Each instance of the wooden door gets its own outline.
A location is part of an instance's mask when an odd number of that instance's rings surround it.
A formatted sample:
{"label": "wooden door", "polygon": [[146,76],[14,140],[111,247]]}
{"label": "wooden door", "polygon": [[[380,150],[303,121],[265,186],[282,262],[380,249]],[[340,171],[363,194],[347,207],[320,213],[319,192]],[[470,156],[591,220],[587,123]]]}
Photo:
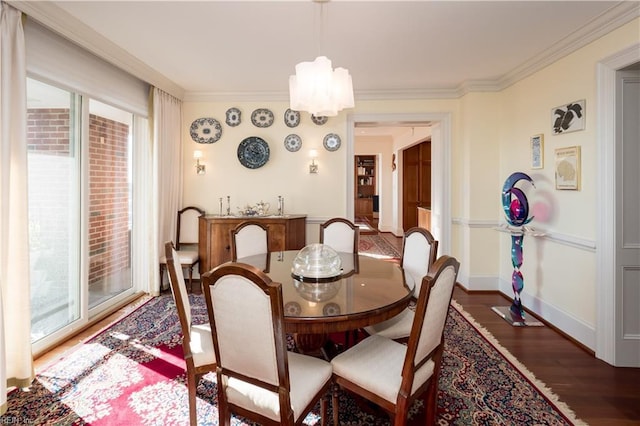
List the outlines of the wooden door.
{"label": "wooden door", "polygon": [[409,148],[403,151],[403,168],[402,172],[403,184],[403,227],[404,231],[409,229],[418,225],[418,214],[417,207],[431,208],[431,141],[429,140]]}

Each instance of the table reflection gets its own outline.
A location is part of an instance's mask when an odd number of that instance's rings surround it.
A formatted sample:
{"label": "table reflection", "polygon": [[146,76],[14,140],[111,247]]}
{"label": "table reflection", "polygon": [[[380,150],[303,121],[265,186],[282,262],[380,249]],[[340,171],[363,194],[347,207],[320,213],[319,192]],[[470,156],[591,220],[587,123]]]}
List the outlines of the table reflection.
{"label": "table reflection", "polygon": [[286,328],[288,332],[309,333],[321,333],[351,330],[380,322],[398,313],[407,306],[411,298],[416,278],[410,274],[406,274],[397,263],[366,256],[348,253],[339,253],[342,261],[342,274],[332,282],[305,282],[295,279],[292,275],[293,261],[298,251],[294,251],[275,252],[238,259],[238,262],[250,264],[265,272],[274,281],[282,284]]}

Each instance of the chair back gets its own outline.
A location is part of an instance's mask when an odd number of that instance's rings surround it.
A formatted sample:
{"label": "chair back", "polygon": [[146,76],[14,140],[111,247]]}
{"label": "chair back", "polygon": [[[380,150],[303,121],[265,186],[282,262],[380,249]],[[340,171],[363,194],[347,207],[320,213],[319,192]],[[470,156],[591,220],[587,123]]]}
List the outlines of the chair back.
{"label": "chair back", "polygon": [[320,243],[328,245],[338,252],[351,253],[358,253],[359,228],[355,224],[348,220],[343,218],[333,218],[320,225]]}
{"label": "chair back", "polygon": [[177,310],[183,334],[183,347],[185,354],[185,358],[191,354],[190,343],[191,338],[190,334],[192,318],[191,315],[191,307],[185,283],[183,272],[178,254],[171,241],[165,243],[165,252],[167,268],[171,290]]}
{"label": "chair back", "polygon": [[178,211],[177,217],[176,238],[176,249],[180,250],[180,244],[198,244],[199,238],[199,218],[205,214],[205,211],[195,206],[188,206]]}
{"label": "chair back", "polygon": [[428,274],[424,277],[418,298],[413,322],[409,338],[403,372],[403,378],[402,385],[407,395],[411,395],[416,388],[422,385],[420,370],[428,360],[434,360],[436,373],[439,369],[444,343],[444,328],[460,264],[455,258],[448,256],[441,256],[432,266]]}
{"label": "chair back", "polygon": [[235,229],[231,230],[231,239],[232,261],[236,261],[237,259],[260,254],[268,253],[268,233],[267,228],[258,222],[247,221],[239,224]]}
{"label": "chair back", "polygon": [[229,377],[238,379],[266,389],[285,398],[285,408],[290,406],[289,396],[290,386],[284,327],[284,320],[281,284],[272,282],[266,274],[251,265],[240,263],[228,263],[219,266],[204,275],[204,292],[212,330],[215,353],[218,364],[219,383],[225,382]]}
{"label": "chair back", "polygon": [[414,281],[415,285],[414,292],[416,299],[420,293],[422,278],[426,276],[430,268],[436,260],[438,243],[430,232],[424,228],[414,227],[406,232],[404,236],[401,263],[402,268],[406,273],[406,277],[417,277]]}

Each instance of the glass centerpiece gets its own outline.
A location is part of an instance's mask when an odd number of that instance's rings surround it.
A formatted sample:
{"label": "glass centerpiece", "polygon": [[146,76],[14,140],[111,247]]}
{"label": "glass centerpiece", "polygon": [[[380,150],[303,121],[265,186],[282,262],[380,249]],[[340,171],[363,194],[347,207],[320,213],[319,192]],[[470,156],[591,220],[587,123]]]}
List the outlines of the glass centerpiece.
{"label": "glass centerpiece", "polygon": [[297,280],[305,282],[330,282],[335,281],[341,277],[342,273],[342,264],[340,255],[333,249],[329,246],[319,243],[315,243],[306,246],[300,250],[293,262],[292,272],[292,276]]}

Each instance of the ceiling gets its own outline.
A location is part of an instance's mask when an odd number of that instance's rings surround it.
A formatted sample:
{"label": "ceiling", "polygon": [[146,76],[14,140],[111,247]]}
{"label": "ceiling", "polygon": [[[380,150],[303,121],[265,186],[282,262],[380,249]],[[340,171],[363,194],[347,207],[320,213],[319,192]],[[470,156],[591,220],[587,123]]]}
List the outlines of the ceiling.
{"label": "ceiling", "polygon": [[10,1],[29,15],[80,44],[166,91],[186,100],[288,99],[288,80],[298,62],[312,60],[320,54],[328,56],[334,67],[346,67],[351,72],[356,100],[457,97],[471,90],[499,90],[638,16],[639,1],[359,1],[334,0],[323,4],[307,0],[277,1],[148,1]]}

